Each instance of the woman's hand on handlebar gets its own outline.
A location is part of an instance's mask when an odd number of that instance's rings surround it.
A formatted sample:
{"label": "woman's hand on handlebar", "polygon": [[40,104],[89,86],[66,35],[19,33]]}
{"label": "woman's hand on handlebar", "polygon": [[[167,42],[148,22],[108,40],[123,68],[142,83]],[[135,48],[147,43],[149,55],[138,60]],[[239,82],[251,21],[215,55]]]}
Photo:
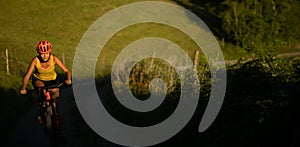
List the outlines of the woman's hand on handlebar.
{"label": "woman's hand on handlebar", "polygon": [[65,82],[67,85],[71,85],[72,83],[72,81],[70,80],[65,80]]}
{"label": "woman's hand on handlebar", "polygon": [[22,89],[19,91],[21,95],[23,95],[27,94],[27,90],[26,89]]}

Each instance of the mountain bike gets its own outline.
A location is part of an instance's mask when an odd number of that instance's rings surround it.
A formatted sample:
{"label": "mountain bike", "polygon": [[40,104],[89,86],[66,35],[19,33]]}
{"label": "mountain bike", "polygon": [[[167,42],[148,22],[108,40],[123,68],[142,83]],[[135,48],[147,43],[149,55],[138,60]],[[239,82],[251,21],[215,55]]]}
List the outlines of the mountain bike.
{"label": "mountain bike", "polygon": [[[57,110],[57,99],[52,99],[51,92],[52,89],[57,88],[61,88],[66,83],[58,83],[60,84],[48,86],[42,87],[39,90],[44,94],[38,94],[39,100],[40,109],[42,109],[38,111],[41,111],[42,122],[44,122],[45,126],[45,131],[46,131],[48,135],[54,136],[58,136],[61,132],[60,127],[60,119]],[[37,93],[37,90],[35,89],[33,90],[27,90],[27,94],[30,94]]]}

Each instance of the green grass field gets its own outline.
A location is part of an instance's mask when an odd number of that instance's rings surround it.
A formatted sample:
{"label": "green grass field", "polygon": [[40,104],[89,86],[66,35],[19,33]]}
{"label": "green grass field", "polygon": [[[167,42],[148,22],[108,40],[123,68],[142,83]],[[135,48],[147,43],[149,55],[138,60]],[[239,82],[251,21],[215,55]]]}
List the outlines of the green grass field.
{"label": "green grass field", "polygon": [[[134,2],[134,0],[122,1],[117,0],[111,1],[91,1],[87,2],[83,1],[46,1],[40,2],[39,1],[23,1],[11,1],[7,2],[1,1],[1,11],[0,22],[1,26],[0,45],[0,50],[3,58],[5,49],[9,49],[9,54],[11,65],[11,73],[18,76],[26,71],[26,63],[27,65],[35,54],[36,56],[35,47],[39,40],[46,39],[50,41],[54,46],[53,53],[60,57],[65,53],[65,60],[68,68],[72,68],[72,60],[77,46],[81,38],[84,33],[94,21],[107,12],[111,10],[127,3]],[[179,31],[166,26],[164,26],[153,24],[145,24],[138,26],[133,26],[125,29],[115,35],[104,48],[105,52],[105,63],[102,61],[102,65],[111,64],[111,61],[118,52],[129,43],[139,38],[152,36],[163,37],[171,40],[183,47],[192,56],[194,50],[199,49],[188,37]],[[1,65],[1,71],[5,71],[5,60],[2,60]]]}
{"label": "green grass field", "polygon": [[[0,22],[1,26],[0,31],[0,51],[1,59],[0,66],[1,71],[0,75],[7,78],[3,78],[0,87],[14,88],[18,87],[22,77],[26,71],[28,63],[31,61],[32,57],[36,55],[35,48],[38,41],[43,39],[47,39],[53,44],[54,48],[53,53],[62,58],[63,53],[65,56],[65,63],[68,68],[72,69],[72,60],[77,46],[82,36],[92,23],[107,12],[127,3],[136,2],[136,0],[132,0],[122,1],[118,0],[108,1],[50,1],[33,1],[23,0],[21,1],[1,1],[1,10]],[[117,54],[128,44],[138,39],[145,37],[160,37],[168,39],[183,47],[189,55],[193,58],[194,51],[200,49],[189,37],[178,30],[167,26],[151,23],[149,24],[144,24],[131,26],[117,33],[106,45],[99,59],[97,67],[101,72],[97,72],[102,76],[108,73],[113,62]],[[4,57],[5,53],[5,49],[9,49],[10,69],[11,76],[6,76],[6,67]],[[10,80],[13,82],[8,82],[5,80]]]}

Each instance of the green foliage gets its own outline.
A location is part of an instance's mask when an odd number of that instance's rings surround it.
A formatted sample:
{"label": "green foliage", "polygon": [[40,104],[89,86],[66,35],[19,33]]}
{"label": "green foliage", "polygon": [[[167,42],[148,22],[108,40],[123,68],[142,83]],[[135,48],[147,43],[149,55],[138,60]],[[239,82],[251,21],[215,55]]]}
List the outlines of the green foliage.
{"label": "green foliage", "polygon": [[[218,15],[223,19],[222,28],[225,32],[225,38],[231,41],[240,46],[249,52],[259,53],[264,52],[267,50],[272,51],[279,48],[287,45],[288,41],[292,41],[299,38],[299,28],[296,29],[294,24],[288,22],[293,22],[297,21],[300,15],[296,10],[300,6],[298,1],[294,0],[281,0],[283,1],[265,0],[261,1],[251,0],[242,1],[236,0],[233,1],[229,0],[225,0],[222,4],[226,6],[223,12]],[[295,28],[292,32],[291,28]]]}
{"label": "green foliage", "polygon": [[210,128],[209,135],[215,135],[217,144],[238,146],[244,144],[251,146],[289,145],[289,136],[293,134],[289,131],[295,127],[290,124],[296,121],[297,112],[295,112],[299,104],[298,95],[296,90],[300,83],[299,70],[299,60],[293,60],[281,58],[269,57],[264,58],[260,58],[244,63],[239,63],[228,68],[228,78],[226,94],[222,109],[214,125]]}
{"label": "green foliage", "polygon": [[299,47],[300,30],[298,26],[300,14],[298,10],[300,6],[299,0],[285,0],[281,1],[273,0],[264,0],[260,1],[252,0],[218,0],[214,1],[204,0],[174,0],[174,1],[190,10],[203,20],[208,26],[219,40],[220,45],[224,54],[225,59],[237,59],[243,57],[248,57],[254,55],[264,55],[287,52],[298,52],[300,48]]}

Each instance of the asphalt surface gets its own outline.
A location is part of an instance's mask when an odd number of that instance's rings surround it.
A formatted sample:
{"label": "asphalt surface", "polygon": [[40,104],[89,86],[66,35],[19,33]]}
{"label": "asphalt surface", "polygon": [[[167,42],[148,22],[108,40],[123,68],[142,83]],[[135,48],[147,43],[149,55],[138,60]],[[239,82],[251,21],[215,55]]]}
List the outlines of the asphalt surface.
{"label": "asphalt surface", "polygon": [[37,105],[32,106],[29,110],[16,125],[12,131],[7,135],[2,143],[4,142],[4,145],[0,145],[3,147],[14,147],[12,146],[25,147],[29,146],[32,147],[74,147],[97,146],[117,146],[103,139],[92,131],[85,123],[81,117],[76,105],[73,95],[72,89],[73,88],[69,87],[62,90],[61,93],[60,99],[58,102],[58,110],[61,117],[62,135],[56,138],[51,137],[45,133],[45,126],[38,124],[37,119],[38,109]]}

